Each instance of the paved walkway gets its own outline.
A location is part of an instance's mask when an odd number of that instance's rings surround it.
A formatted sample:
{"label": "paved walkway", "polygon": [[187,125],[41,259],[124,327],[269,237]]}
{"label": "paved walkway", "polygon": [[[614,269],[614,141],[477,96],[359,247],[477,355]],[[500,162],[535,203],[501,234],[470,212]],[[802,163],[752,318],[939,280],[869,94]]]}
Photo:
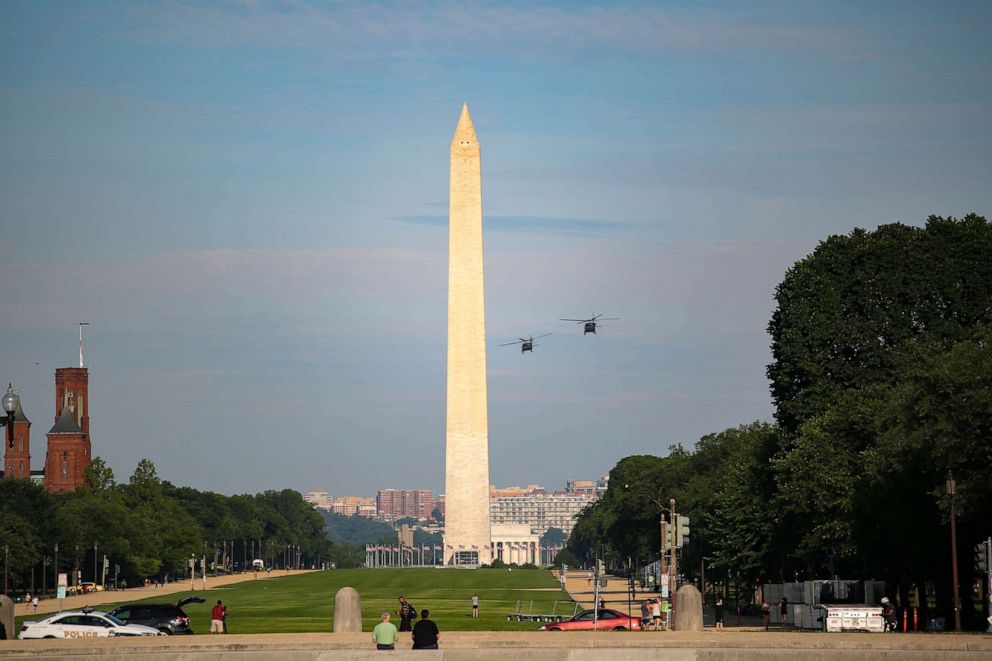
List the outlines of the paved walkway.
{"label": "paved walkway", "polygon": [[[592,608],[595,600],[595,586],[588,580],[586,571],[570,571],[566,576],[566,583],[565,588],[569,595],[584,608]],[[628,584],[627,579],[613,576],[607,576],[607,588],[600,587],[599,596],[605,601],[606,607],[626,613],[628,609]],[[630,613],[635,616],[640,613],[640,602],[649,597],[656,597],[658,593],[637,591],[635,599],[630,602]]]}
{"label": "paved walkway", "polygon": [[[103,591],[81,595],[68,596],[62,603],[61,610],[71,610],[89,606],[128,601],[136,601],[158,596],[162,596],[190,592],[190,584],[188,580],[169,583],[160,587],[146,586],[114,591]],[[60,610],[60,603],[58,599],[51,598],[39,601],[37,612],[28,604],[15,604],[15,617],[55,612]],[[255,579],[252,573],[212,577],[208,576],[206,580],[206,590]],[[273,570],[270,574],[260,573],[258,580],[269,580],[291,575],[308,573],[315,570]],[[203,591],[203,580],[198,578],[195,582],[196,591]]]}
{"label": "paved walkway", "polygon": [[[836,661],[840,659],[878,658],[899,661],[923,659],[942,661],[975,661],[992,658],[992,636],[961,634],[888,634],[763,632],[717,631],[711,629],[703,632],[649,632],[644,634],[611,632],[440,632],[441,652],[418,651],[413,658],[476,659],[526,661],[628,659],[632,661],[737,661],[741,659],[766,659],[772,661]],[[334,659],[376,658],[368,632],[350,634],[312,633],[62,640],[0,641],[0,657],[64,660],[100,657],[123,661],[137,657],[165,661],[267,659],[294,661],[323,661]],[[409,654],[409,638],[402,638],[395,656]]]}
{"label": "paved walkway", "polygon": [[[585,571],[571,571],[567,574],[565,588],[569,595],[584,608],[592,608],[595,600],[595,586],[589,582]],[[628,612],[627,579],[613,576],[607,576],[607,588],[600,588],[600,596],[606,601],[606,607],[625,613]],[[724,625],[737,631],[765,631],[759,616],[744,616],[739,623],[735,613],[727,612]],[[640,602],[649,597],[657,597],[659,593],[637,590],[636,599],[630,602],[630,614],[636,616],[640,614]],[[713,626],[713,607],[705,607],[704,612],[704,622],[707,627]],[[772,629],[781,629],[777,624],[773,624]],[[561,580],[557,570],[553,574]]]}

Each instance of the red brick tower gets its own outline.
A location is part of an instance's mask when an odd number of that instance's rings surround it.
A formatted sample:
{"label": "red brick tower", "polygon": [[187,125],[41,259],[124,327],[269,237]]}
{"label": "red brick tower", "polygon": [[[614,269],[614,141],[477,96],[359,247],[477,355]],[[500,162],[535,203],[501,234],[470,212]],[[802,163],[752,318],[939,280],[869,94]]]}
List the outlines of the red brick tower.
{"label": "red brick tower", "polygon": [[81,428],[84,434],[89,434],[88,397],[88,369],[84,367],[57,368],[55,375],[55,402],[56,412],[55,416],[56,421],[61,414],[68,392],[70,405],[74,407],[76,424]]}
{"label": "red brick tower", "polygon": [[14,433],[13,444],[9,440],[7,430],[3,428],[4,450],[4,478],[29,479],[31,474],[30,453],[30,422],[25,415],[18,400],[17,407],[14,414]]}
{"label": "red brick tower", "polygon": [[88,397],[88,370],[84,368],[61,368],[56,370],[56,419],[54,425],[47,435],[48,444],[45,468],[45,487],[52,492],[72,491],[83,484],[83,470],[91,461],[91,446],[89,434]]}

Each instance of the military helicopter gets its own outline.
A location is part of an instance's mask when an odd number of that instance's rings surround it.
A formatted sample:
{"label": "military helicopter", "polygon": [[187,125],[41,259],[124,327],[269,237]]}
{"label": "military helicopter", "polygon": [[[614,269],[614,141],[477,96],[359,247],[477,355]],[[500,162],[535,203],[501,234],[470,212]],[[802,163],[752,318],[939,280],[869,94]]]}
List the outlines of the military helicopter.
{"label": "military helicopter", "polygon": [[518,341],[502,344],[499,346],[508,346],[518,344],[520,344],[522,353],[529,351],[533,352],[533,347],[538,345],[534,344],[534,340],[551,335],[549,332],[548,334],[540,335],[536,338],[532,336],[527,339],[519,338]]}
{"label": "military helicopter", "polygon": [[574,319],[560,318],[560,320],[566,321],[570,321],[584,324],[584,331],[583,335],[590,333],[596,334],[597,325],[600,321],[609,320],[617,320],[620,318],[605,318],[600,314],[588,319]]}

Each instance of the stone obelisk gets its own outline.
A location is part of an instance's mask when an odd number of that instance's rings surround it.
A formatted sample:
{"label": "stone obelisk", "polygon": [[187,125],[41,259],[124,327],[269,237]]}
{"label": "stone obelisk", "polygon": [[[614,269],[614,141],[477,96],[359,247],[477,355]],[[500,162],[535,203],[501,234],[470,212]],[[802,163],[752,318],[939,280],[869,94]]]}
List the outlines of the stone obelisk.
{"label": "stone obelisk", "polygon": [[444,554],[445,564],[470,564],[491,562],[490,532],[487,389],[481,183],[481,151],[466,104],[462,110],[451,146],[450,164],[448,321],[447,348],[445,513]]}

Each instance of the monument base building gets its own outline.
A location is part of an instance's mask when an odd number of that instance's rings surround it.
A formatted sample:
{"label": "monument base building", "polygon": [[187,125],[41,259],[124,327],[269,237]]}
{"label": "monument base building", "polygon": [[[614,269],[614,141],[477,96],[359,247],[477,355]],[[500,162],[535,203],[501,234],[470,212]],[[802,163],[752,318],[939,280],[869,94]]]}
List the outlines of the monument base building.
{"label": "monument base building", "polygon": [[493,560],[499,560],[507,564],[538,564],[540,557],[540,536],[532,532],[530,526],[526,524],[493,524],[491,528],[492,532],[492,550]]}

